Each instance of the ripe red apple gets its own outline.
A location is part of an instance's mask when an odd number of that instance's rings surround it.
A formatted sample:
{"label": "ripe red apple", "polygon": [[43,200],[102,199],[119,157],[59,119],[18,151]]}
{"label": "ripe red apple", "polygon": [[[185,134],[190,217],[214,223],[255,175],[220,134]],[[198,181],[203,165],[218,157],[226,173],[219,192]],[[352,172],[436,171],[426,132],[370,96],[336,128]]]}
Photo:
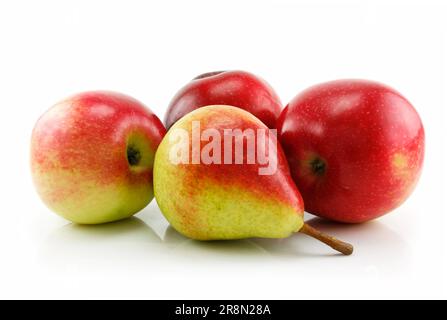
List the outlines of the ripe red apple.
{"label": "ripe red apple", "polygon": [[342,222],[357,223],[373,219],[393,210],[405,201],[414,188],[420,175],[424,156],[424,130],[419,115],[409,102],[400,94],[389,87],[379,83],[361,80],[339,80],[313,86],[295,97],[284,109],[278,121],[278,129],[279,139],[287,156],[293,178],[302,194],[306,211],[330,219]]}
{"label": "ripe red apple", "polygon": [[219,71],[202,74],[195,78],[178,92],[171,101],[165,116],[165,124],[168,129],[179,119],[188,113],[200,107],[211,105],[226,105],[235,106],[245,110],[253,114],[270,128],[275,128],[276,121],[282,109],[282,105],[278,96],[269,84],[260,78],[250,73],[242,71]]}
{"label": "ripe red apple", "polygon": [[129,217],[146,206],[153,198],[152,168],[155,152],[166,131],[161,122],[153,113],[137,100],[118,93],[97,91],[82,93],[61,101],[50,109],[38,120],[32,133],[31,150],[31,166],[33,179],[38,193],[47,206],[60,215],[73,222],[85,224],[93,224],[113,221]]}

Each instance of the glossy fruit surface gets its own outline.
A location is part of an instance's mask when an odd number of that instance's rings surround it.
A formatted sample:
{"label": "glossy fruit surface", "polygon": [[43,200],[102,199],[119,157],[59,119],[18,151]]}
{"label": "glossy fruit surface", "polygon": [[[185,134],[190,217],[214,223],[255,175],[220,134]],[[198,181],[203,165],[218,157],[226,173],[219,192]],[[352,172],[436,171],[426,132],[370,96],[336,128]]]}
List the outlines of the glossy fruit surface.
{"label": "glossy fruit surface", "polygon": [[113,221],[129,217],[146,206],[153,197],[152,170],[155,151],[165,132],[162,122],[145,106],[133,98],[118,93],[97,91],[78,94],[62,101],[52,107],[38,120],[32,133],[31,148],[31,166],[34,183],[40,196],[47,206],[60,215],[71,221],[84,224],[93,224]]}
{"label": "glossy fruit surface", "polygon": [[[251,130],[260,130],[267,134],[269,130],[261,121],[246,111],[230,106],[209,106],[193,111],[174,124],[168,132],[157,151],[154,166],[154,184],[155,196],[161,210],[167,219],[176,230],[188,237],[201,240],[236,239],[253,237],[282,238],[300,230],[303,224],[303,204],[300,194],[291,178],[285,157],[274,135],[268,135],[269,139],[274,145],[271,150],[271,160],[276,162],[276,170],[269,175],[259,175],[259,169],[266,166],[258,163],[247,164],[247,153],[242,154],[243,164],[224,163],[225,145],[221,139],[228,136],[227,129]],[[221,163],[205,163],[202,158],[199,163],[193,163],[193,123],[200,123],[200,133],[204,134],[208,129],[218,135],[215,139],[201,139],[200,146],[202,155],[208,155],[211,151],[206,147],[212,141],[219,143],[219,147],[212,152],[219,150]],[[174,163],[169,159],[175,147],[179,142],[178,137],[179,129],[187,134],[188,163]],[[236,158],[235,138],[230,141],[232,160]]]}
{"label": "glossy fruit surface", "polygon": [[404,202],[414,189],[420,175],[424,156],[424,131],[420,117],[411,104],[398,92],[383,84],[364,80],[339,80],[316,85],[299,94],[286,106],[278,121],[278,135],[287,157],[293,177],[303,196],[306,211],[333,220],[352,223],[362,222],[376,218],[394,209]]}
{"label": "glossy fruit surface", "polygon": [[197,77],[190,82],[179,91],[172,100],[165,116],[165,124],[168,129],[179,119],[188,113],[200,107],[211,105],[228,105],[238,107],[247,111],[254,115],[270,128],[275,128],[276,121],[282,109],[282,105],[278,96],[269,84],[259,77],[250,73],[243,71],[219,71],[203,74]]}

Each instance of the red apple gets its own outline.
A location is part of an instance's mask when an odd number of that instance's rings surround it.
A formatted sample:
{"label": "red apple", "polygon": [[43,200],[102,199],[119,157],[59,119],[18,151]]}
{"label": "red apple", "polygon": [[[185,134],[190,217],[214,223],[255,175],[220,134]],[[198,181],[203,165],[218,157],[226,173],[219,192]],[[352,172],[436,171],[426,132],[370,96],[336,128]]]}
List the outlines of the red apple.
{"label": "red apple", "polygon": [[287,156],[293,178],[302,194],[306,211],[330,219],[342,222],[357,223],[373,219],[393,210],[405,201],[414,188],[420,175],[424,156],[424,130],[419,115],[409,102],[399,93],[387,86],[375,82],[360,80],[339,80],[313,86],[295,97],[285,108],[278,121],[278,129],[279,139]]}
{"label": "red apple", "polygon": [[219,71],[202,74],[195,78],[178,92],[169,105],[165,118],[165,124],[168,129],[179,119],[188,113],[200,107],[211,105],[226,105],[235,106],[245,110],[253,114],[270,128],[275,128],[276,121],[282,109],[282,105],[278,96],[269,84],[260,78],[247,72],[241,71]]}
{"label": "red apple", "polygon": [[31,166],[34,183],[40,196],[47,206],[65,218],[76,223],[93,224],[113,221],[129,217],[146,206],[153,198],[152,170],[155,151],[165,133],[165,129],[160,121],[153,113],[137,100],[121,94],[110,92],[89,92],[76,95],[60,102],[47,111],[37,122],[33,131],[31,145]]}

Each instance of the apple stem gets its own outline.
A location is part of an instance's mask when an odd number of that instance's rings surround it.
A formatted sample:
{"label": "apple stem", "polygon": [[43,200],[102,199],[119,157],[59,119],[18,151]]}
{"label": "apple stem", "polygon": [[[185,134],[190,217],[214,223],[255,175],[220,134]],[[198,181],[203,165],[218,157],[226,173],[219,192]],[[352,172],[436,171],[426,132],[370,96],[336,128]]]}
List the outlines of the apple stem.
{"label": "apple stem", "polygon": [[298,231],[312,237],[326,244],[335,250],[345,255],[351,255],[353,252],[353,246],[350,244],[339,240],[316,229],[305,223],[304,223],[303,227]]}

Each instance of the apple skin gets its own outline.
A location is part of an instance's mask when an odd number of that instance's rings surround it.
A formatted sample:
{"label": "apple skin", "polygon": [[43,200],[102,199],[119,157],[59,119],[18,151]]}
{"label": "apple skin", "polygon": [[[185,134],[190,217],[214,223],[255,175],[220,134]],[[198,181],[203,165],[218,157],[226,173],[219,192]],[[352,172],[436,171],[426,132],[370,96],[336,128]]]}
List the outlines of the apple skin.
{"label": "apple skin", "polygon": [[363,80],[339,80],[313,86],[296,96],[284,109],[278,121],[278,135],[287,157],[291,170],[292,176],[303,196],[306,211],[325,218],[345,223],[359,223],[373,219],[387,213],[402,204],[413,191],[421,172],[424,155],[424,129],[419,115],[410,103],[400,94],[391,88],[379,83]]}
{"label": "apple skin", "polygon": [[278,96],[269,84],[259,77],[250,73],[242,71],[218,71],[216,72],[211,72],[200,75],[191,81],[178,92],[171,101],[165,116],[165,123],[167,130],[179,119],[188,113],[200,107],[211,105],[228,105],[238,107],[247,111],[254,115],[270,128],[275,128],[277,119],[282,111],[282,104]]}
{"label": "apple skin", "polygon": [[77,94],[58,103],[48,110],[37,122],[32,133],[31,146],[31,168],[33,180],[38,193],[45,204],[56,213],[73,222],[83,224],[96,224],[120,220],[131,216],[146,206],[153,199],[153,176],[152,171],[155,152],[166,131],[162,123],[151,111],[138,101],[130,97],[115,92],[97,91]]}

